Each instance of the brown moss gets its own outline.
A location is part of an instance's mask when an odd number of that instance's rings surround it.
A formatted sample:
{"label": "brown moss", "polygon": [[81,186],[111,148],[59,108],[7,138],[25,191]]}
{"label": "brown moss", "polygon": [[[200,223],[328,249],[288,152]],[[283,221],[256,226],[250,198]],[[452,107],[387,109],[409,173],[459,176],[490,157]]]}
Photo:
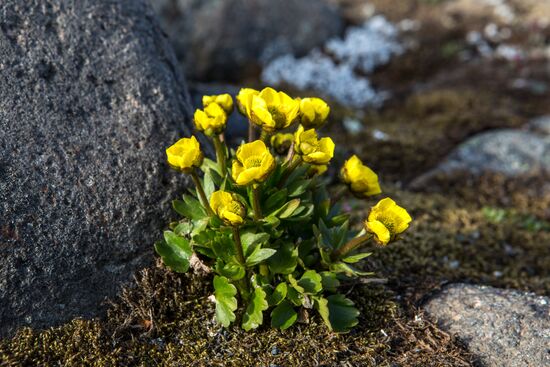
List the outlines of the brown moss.
{"label": "brown moss", "polygon": [[425,365],[452,366],[467,365],[468,357],[453,339],[426,321],[410,323],[394,300],[394,295],[382,287],[356,284],[348,290],[362,312],[359,326],[347,335],[332,334],[316,316],[312,316],[308,324],[302,324],[285,331],[273,330],[267,327],[248,333],[236,328],[224,330],[213,324],[213,308],[204,296],[210,288],[209,280],[186,275],[178,276],[159,266],[142,272],[133,288],[126,289],[119,299],[114,301],[106,321],[92,321],[76,320],[61,327],[38,332],[27,328],[18,331],[16,337],[0,342],[0,358],[7,366],[30,365],[107,366],[113,365],[210,366],[292,365],[309,366],[333,366],[345,361],[352,365],[390,365],[391,360],[407,362],[401,365]]}
{"label": "brown moss", "polygon": [[[415,94],[409,97],[403,105],[391,106],[380,112],[372,112],[364,119],[365,131],[360,134],[348,134],[339,126],[327,126],[337,142],[344,142],[356,153],[365,158],[366,162],[376,170],[384,179],[394,181],[398,180],[406,182],[433,167],[459,143],[471,135],[488,129],[500,127],[519,127],[526,121],[517,116],[510,100],[468,89],[461,90],[439,89]],[[388,140],[377,140],[372,136],[375,129],[387,134]],[[346,114],[344,110],[334,108],[333,112]],[[341,116],[332,116],[337,119]]]}

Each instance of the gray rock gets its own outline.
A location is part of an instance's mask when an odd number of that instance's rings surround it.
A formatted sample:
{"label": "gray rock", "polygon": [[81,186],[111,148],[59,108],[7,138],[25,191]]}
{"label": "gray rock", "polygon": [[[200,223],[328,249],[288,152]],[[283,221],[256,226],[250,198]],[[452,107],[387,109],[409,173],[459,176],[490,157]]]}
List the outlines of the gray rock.
{"label": "gray rock", "polygon": [[511,129],[502,129],[487,132],[477,135],[460,144],[448,157],[435,168],[419,177],[411,183],[411,187],[415,188],[424,186],[434,178],[451,177],[457,172],[466,172],[476,176],[487,172],[503,174],[511,178],[529,174],[545,173],[550,172],[550,138],[534,132]]}
{"label": "gray rock", "polygon": [[91,317],[101,312],[103,299],[114,294],[120,284],[131,277],[133,271],[149,262],[153,256],[152,243],[158,238],[170,212],[170,202],[184,183],[181,177],[170,173],[164,161],[164,148],[188,131],[190,108],[184,82],[176,67],[177,62],[172,49],[162,32],[152,9],[141,0],[3,0],[0,6],[0,334],[5,335],[22,325],[44,327],[57,324],[76,316]]}
{"label": "gray rock", "polygon": [[321,46],[326,40],[341,33],[343,29],[343,23],[337,8],[322,0],[153,0],[154,5],[163,20],[163,25],[173,42],[179,59],[185,62],[187,77],[197,80],[241,81],[244,77],[258,75],[261,64],[277,56],[285,54],[304,55],[313,48]]}
{"label": "gray rock", "polygon": [[510,290],[499,289],[490,287],[461,284],[454,284],[446,287],[427,302],[423,307],[429,317],[436,320],[442,329],[455,335],[465,343],[470,351],[477,355],[486,366],[503,367],[537,367],[550,366],[550,298],[537,296],[533,294]]}
{"label": "gray rock", "polygon": [[533,131],[533,132],[543,136],[550,136],[550,115],[547,115],[536,118],[529,122],[528,126],[529,130]]}

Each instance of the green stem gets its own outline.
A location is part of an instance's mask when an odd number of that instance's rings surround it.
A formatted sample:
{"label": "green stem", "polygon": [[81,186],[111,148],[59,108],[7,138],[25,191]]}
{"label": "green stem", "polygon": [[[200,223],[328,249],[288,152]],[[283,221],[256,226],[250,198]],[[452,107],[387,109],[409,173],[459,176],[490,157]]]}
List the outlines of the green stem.
{"label": "green stem", "polygon": [[[238,227],[232,227],[235,248],[237,256],[237,259],[242,266],[246,268],[246,261],[243,250],[239,229]],[[241,279],[237,282],[237,286],[239,290],[241,295],[244,299],[248,298],[249,294],[249,287],[248,283],[249,273],[247,269],[245,278]]]}
{"label": "green stem", "polygon": [[248,141],[249,143],[255,140],[255,131],[254,124],[250,121],[249,120],[248,137]]}
{"label": "green stem", "polygon": [[261,210],[259,194],[259,186],[254,186],[252,187],[253,195],[253,204],[252,202],[254,213],[254,217],[255,221],[260,221],[263,217],[263,215]]}
{"label": "green stem", "polygon": [[262,130],[260,137],[260,138],[263,142],[267,144],[271,135],[271,133],[266,131],[267,130]]}
{"label": "green stem", "polygon": [[283,174],[283,175],[277,186],[278,188],[282,188],[293,171],[297,168],[300,163],[302,163],[302,160],[300,156],[296,156],[294,160],[292,161]]}
{"label": "green stem", "polygon": [[205,208],[209,216],[213,216],[215,215],[210,205],[203,188],[201,184],[195,168],[192,169],[191,173],[190,173],[196,187],[198,193],[203,205]]}
{"label": "green stem", "polygon": [[342,257],[346,255],[356,249],[363,244],[369,240],[373,236],[369,233],[360,236],[352,239],[342,246],[334,251],[331,255],[331,259],[334,261],[338,260]]}
{"label": "green stem", "polygon": [[226,171],[226,162],[225,151],[224,146],[220,138],[220,136],[216,135],[215,134],[212,138],[214,142],[217,162],[220,168],[222,177],[225,177]]}
{"label": "green stem", "polygon": [[235,246],[235,249],[237,254],[237,258],[239,262],[242,266],[245,266],[246,262],[246,261],[243,250],[239,229],[238,227],[232,227],[233,234]]}

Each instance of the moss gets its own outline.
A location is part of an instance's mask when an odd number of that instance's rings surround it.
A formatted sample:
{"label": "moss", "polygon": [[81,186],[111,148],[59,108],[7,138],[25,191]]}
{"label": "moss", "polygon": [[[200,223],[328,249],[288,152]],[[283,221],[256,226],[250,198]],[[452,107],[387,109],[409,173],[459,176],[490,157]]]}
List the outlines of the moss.
{"label": "moss", "polygon": [[213,323],[213,309],[203,292],[209,289],[208,279],[202,279],[187,275],[177,276],[158,266],[143,271],[137,279],[134,287],[126,289],[118,300],[114,301],[106,321],[75,320],[63,326],[43,331],[34,331],[27,328],[20,330],[14,338],[0,342],[0,356],[7,366],[33,365],[106,366],[110,365],[171,366],[189,365],[204,366],[293,365],[309,366],[332,365],[345,361],[353,365],[388,365],[392,359],[412,362],[404,365],[425,365],[422,361],[438,361],[451,367],[457,361],[465,361],[465,354],[452,339],[427,322],[411,323],[397,304],[391,291],[381,286],[354,284],[347,287],[362,312],[360,326],[347,335],[331,334],[316,316],[312,316],[307,324],[301,324],[284,332],[265,328],[250,333],[234,328],[225,331]]}

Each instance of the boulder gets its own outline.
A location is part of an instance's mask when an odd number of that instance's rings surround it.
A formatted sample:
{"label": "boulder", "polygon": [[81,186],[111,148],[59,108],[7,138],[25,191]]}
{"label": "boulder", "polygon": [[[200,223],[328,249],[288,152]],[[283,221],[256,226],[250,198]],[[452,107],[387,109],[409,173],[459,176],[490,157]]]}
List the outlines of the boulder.
{"label": "boulder", "polygon": [[102,313],[104,297],[113,295],[122,283],[132,276],[133,271],[150,262],[153,257],[152,243],[158,238],[170,212],[170,202],[185,183],[181,177],[170,173],[164,159],[164,149],[183,134],[188,134],[190,107],[184,81],[177,69],[177,61],[152,9],[142,0],[85,0],[78,2],[63,0],[3,0],[0,6],[0,335],[6,335],[19,326],[48,327],[77,316],[90,317]]}
{"label": "boulder", "polygon": [[478,356],[484,366],[493,367],[537,367],[550,366],[550,298],[512,290],[507,290],[484,286],[461,284],[453,284],[446,287],[431,298],[423,307],[428,316],[436,321],[443,330],[455,335],[464,343],[471,352]]}
{"label": "boulder", "polygon": [[315,47],[320,47],[329,38],[340,35],[343,30],[343,23],[337,8],[324,0],[159,0],[153,2],[162,19],[164,28],[172,39],[179,59],[185,63],[187,76],[195,80],[240,81],[246,77],[258,75],[262,64],[275,57],[285,54],[292,54],[302,56]]}
{"label": "boulder", "polygon": [[547,127],[543,118],[530,123],[529,130],[509,129],[502,129],[485,132],[474,136],[461,143],[455,150],[436,167],[412,181],[409,187],[414,188],[425,187],[435,180],[444,181],[448,177],[451,181],[456,175],[465,174],[477,176],[487,173],[501,174],[509,178],[550,173],[550,137],[543,132]]}

